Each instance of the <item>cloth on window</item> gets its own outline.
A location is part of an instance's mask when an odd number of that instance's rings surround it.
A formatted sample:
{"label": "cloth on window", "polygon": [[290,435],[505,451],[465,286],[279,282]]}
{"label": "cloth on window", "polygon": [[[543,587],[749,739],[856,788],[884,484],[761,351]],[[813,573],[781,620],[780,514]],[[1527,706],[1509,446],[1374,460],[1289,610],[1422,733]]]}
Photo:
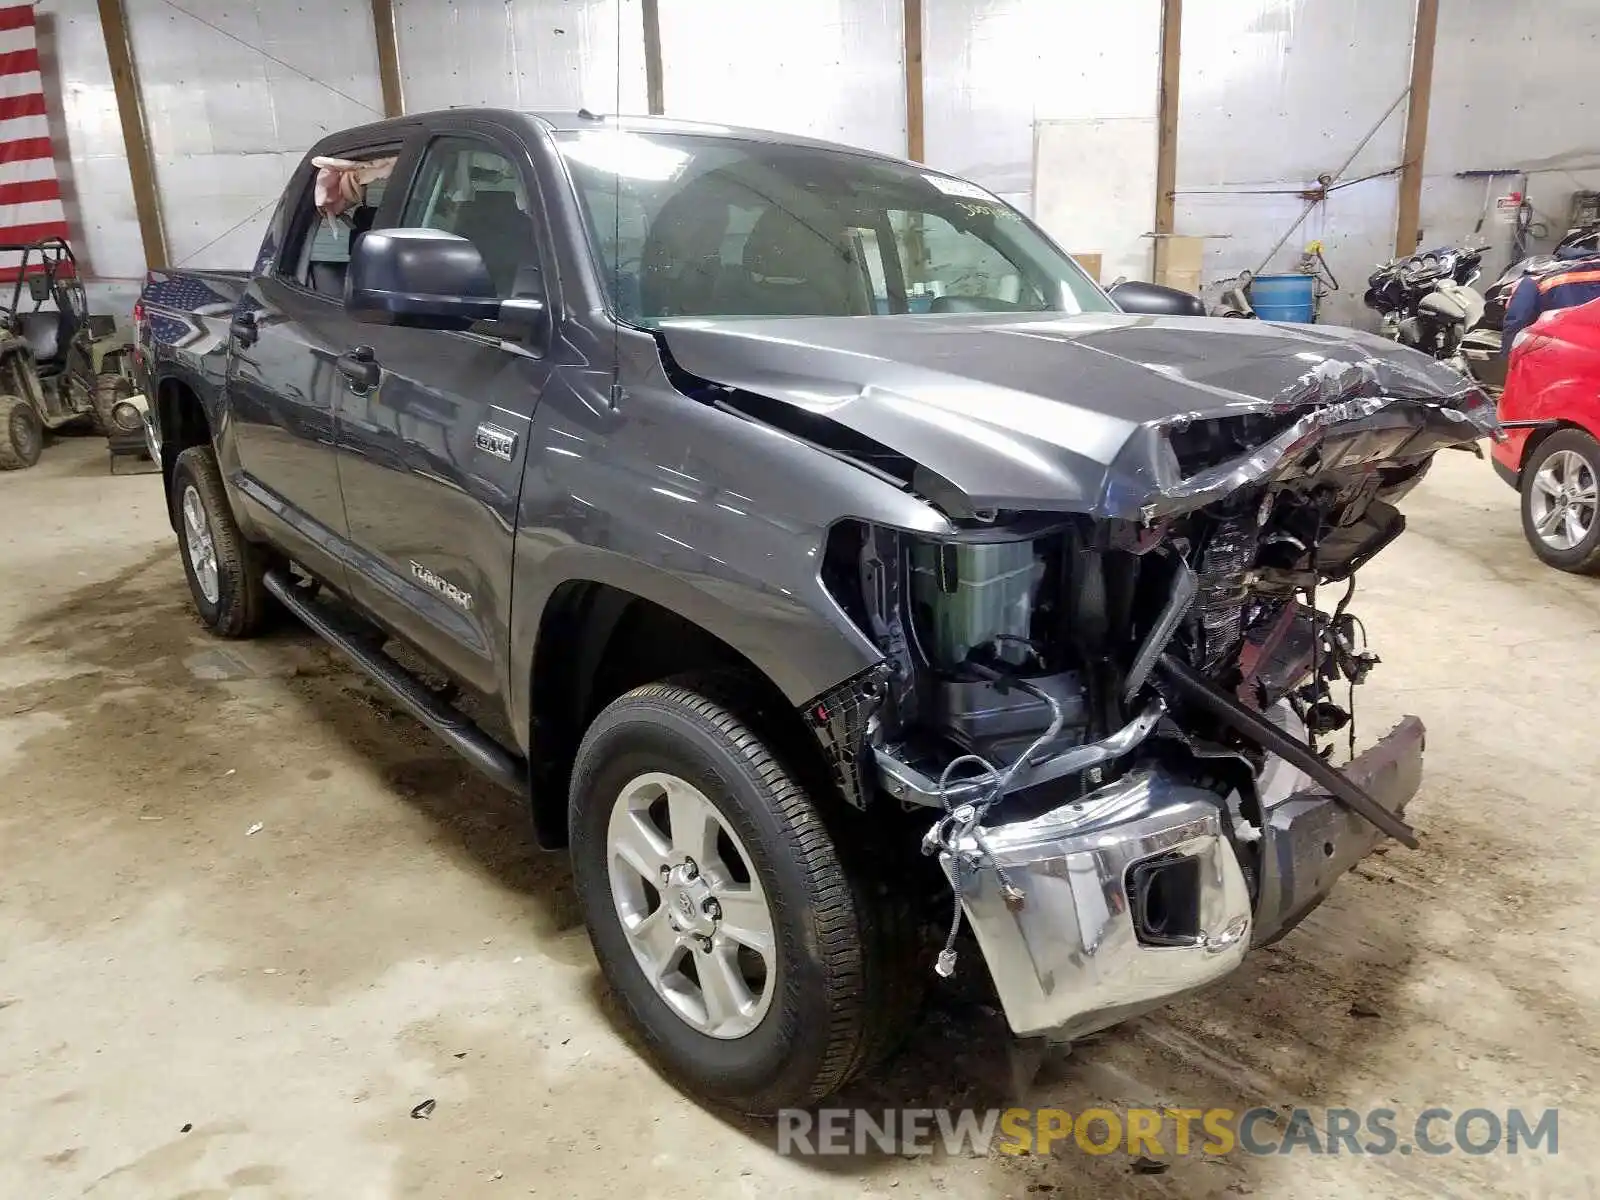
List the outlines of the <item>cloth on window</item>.
{"label": "cloth on window", "polygon": [[395,156],[364,161],[319,156],[312,158],[312,164],[317,170],[314,193],[314,202],[319,213],[330,218],[363,204],[366,189],[369,184],[390,177],[397,161]]}

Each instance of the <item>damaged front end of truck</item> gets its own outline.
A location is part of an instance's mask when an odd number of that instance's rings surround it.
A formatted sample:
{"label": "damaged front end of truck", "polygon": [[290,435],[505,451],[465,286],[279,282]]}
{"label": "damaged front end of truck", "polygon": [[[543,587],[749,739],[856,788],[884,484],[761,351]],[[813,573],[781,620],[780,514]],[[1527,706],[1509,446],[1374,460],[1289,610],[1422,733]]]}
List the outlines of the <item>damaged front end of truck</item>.
{"label": "damaged front end of truck", "polygon": [[[1355,694],[1379,661],[1353,605],[1357,571],[1405,528],[1397,503],[1421,479],[1438,449],[1470,446],[1495,430],[1488,399],[1465,383],[1407,360],[1376,361],[1350,346],[1259,396],[1221,396],[1216,404],[1127,423],[1109,439],[1087,418],[1077,426],[1103,448],[1073,461],[1074,496],[1056,507],[1014,507],[954,458],[945,473],[916,461],[862,421],[828,448],[902,480],[948,518],[948,532],[934,538],[846,518],[834,525],[822,560],[823,585],[884,655],[881,663],[807,706],[843,794],[859,806],[884,798],[929,816],[923,851],[938,858],[1016,1034],[1072,1038],[1109,1025],[1228,973],[1252,947],[1280,938],[1325,897],[1337,878],[1386,836],[1416,845],[1402,814],[1420,784],[1424,726],[1410,716],[1363,751],[1357,737]],[[719,403],[825,444],[848,404],[798,419],[751,388],[717,383]],[[936,970],[955,969],[954,928]],[[1007,447],[1013,461],[1039,450],[1033,443]]]}

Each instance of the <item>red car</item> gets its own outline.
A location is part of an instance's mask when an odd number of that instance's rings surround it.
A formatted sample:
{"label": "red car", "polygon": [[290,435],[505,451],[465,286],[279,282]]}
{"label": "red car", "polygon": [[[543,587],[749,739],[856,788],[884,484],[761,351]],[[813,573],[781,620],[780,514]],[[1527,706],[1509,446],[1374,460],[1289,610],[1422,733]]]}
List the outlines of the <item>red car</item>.
{"label": "red car", "polygon": [[1600,573],[1600,502],[1597,498],[1597,482],[1600,478],[1600,314],[1600,300],[1548,313],[1520,333],[1513,345],[1505,389],[1499,404],[1499,419],[1507,427],[1508,439],[1492,450],[1496,472],[1520,492],[1524,532],[1535,553],[1549,565],[1571,572]]}

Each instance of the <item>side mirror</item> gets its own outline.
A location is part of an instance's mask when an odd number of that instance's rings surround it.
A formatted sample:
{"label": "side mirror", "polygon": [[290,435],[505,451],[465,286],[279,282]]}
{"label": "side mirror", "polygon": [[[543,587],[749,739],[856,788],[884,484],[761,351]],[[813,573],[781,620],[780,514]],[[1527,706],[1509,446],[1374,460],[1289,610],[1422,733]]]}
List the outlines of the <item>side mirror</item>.
{"label": "side mirror", "polygon": [[529,296],[513,296],[502,301],[497,320],[501,333],[529,343],[537,342],[544,337],[548,320],[547,306],[543,299]]}
{"label": "side mirror", "polygon": [[1204,317],[1207,313],[1204,303],[1195,295],[1178,289],[1152,283],[1132,280],[1116,283],[1107,293],[1123,312],[1136,314]]}
{"label": "side mirror", "polygon": [[464,330],[481,321],[498,319],[503,305],[479,250],[469,239],[433,229],[401,228],[366,232],[353,247],[347,274],[345,309],[354,316],[385,323],[420,328]]}

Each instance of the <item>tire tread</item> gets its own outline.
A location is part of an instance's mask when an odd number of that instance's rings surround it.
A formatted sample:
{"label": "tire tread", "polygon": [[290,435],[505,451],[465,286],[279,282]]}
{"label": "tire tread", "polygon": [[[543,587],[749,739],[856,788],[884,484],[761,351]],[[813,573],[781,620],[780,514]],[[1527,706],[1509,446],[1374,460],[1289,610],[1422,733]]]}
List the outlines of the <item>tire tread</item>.
{"label": "tire tread", "polygon": [[[40,456],[37,450],[31,458],[20,453],[14,444],[11,435],[11,424],[19,409],[31,408],[26,400],[16,395],[0,395],[0,470],[15,470],[24,469],[35,464]],[[34,413],[35,432],[39,445],[42,450],[43,426]]]}
{"label": "tire tread", "polygon": [[[697,673],[639,686],[609,705],[602,716],[624,710],[644,719],[656,711],[688,719],[719,740],[759,789],[780,820],[787,852],[809,885],[801,910],[807,931],[802,944],[815,960],[823,981],[827,1025],[820,1062],[808,1080],[780,1082],[771,1089],[736,1099],[739,1107],[751,1112],[772,1112],[775,1108],[812,1105],[836,1092],[898,1041],[899,1031],[914,1013],[917,985],[907,977],[894,952],[914,944],[898,917],[910,908],[871,894],[864,872],[848,867],[819,805],[759,731],[762,723],[755,703],[737,678],[718,673]],[[607,724],[598,717],[577,756],[581,763],[595,731]],[[646,1023],[634,1011],[635,1021],[652,1043]]]}
{"label": "tire tread", "polygon": [[190,576],[198,611],[200,599],[183,543],[181,499],[185,478],[193,482],[206,509],[217,556],[220,577],[225,572],[233,583],[220,597],[220,605],[214,621],[199,610],[200,619],[218,636],[236,640],[254,636],[264,624],[270,601],[263,582],[266,566],[262,552],[242,535],[233,516],[215,455],[210,446],[193,446],[180,453],[174,465],[171,497],[186,574]]}
{"label": "tire tread", "polygon": [[132,384],[123,376],[114,372],[103,372],[96,377],[92,395],[91,418],[95,431],[103,436],[110,436],[117,431],[112,417],[112,411],[118,401],[126,398],[132,394]]}

